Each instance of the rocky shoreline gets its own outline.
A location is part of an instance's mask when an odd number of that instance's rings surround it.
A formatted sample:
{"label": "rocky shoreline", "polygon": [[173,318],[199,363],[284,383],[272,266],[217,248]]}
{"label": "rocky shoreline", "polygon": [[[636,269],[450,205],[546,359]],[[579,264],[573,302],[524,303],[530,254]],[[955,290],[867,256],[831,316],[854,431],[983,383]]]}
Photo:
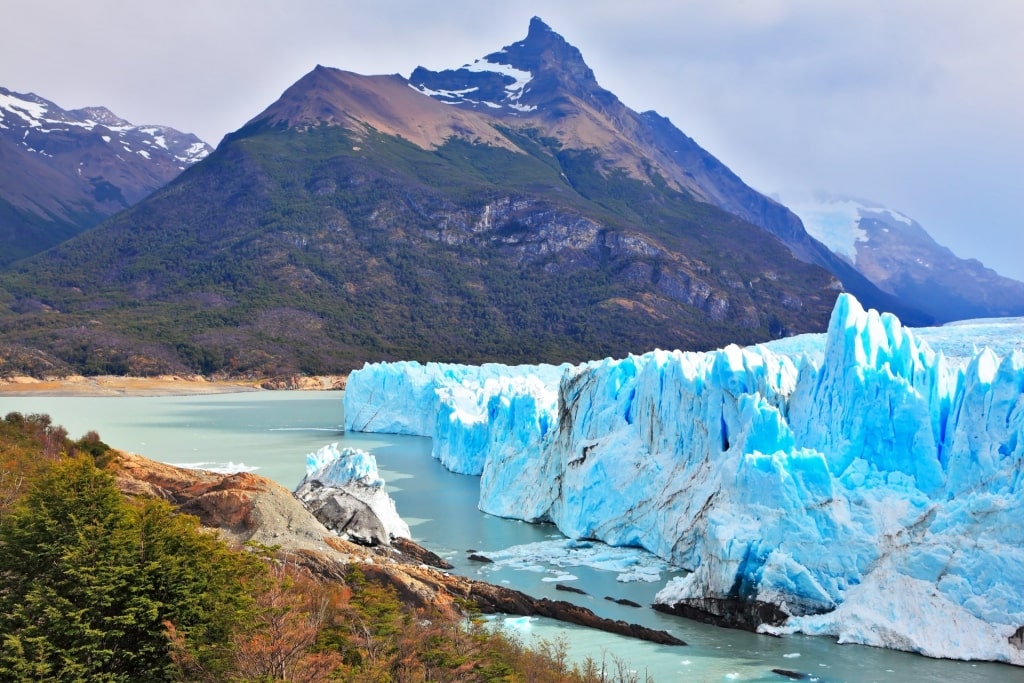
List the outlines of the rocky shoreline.
{"label": "rocky shoreline", "polygon": [[268,479],[247,472],[225,475],[199,470],[189,470],[158,463],[134,454],[120,453],[114,466],[120,488],[126,495],[158,497],[170,501],[179,511],[197,516],[204,527],[218,530],[227,541],[271,548],[277,560],[293,564],[325,579],[343,580],[350,568],[356,566],[367,578],[395,588],[404,601],[418,607],[430,607],[458,614],[476,611],[485,614],[500,613],[523,616],[541,616],[665,645],[686,645],[672,634],[619,620],[606,619],[567,601],[534,598],[522,592],[442,571],[443,560],[406,538],[389,545],[364,546],[345,540],[325,528],[290,491]]}

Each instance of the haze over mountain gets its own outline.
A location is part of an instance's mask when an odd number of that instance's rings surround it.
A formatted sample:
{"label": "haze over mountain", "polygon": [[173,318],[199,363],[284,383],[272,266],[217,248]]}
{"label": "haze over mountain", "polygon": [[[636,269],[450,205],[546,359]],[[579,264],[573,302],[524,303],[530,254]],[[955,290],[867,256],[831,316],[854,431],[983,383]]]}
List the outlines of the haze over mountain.
{"label": "haze over mountain", "polygon": [[871,306],[898,311],[909,323],[922,320],[808,235],[792,212],[754,190],[660,115],[635,113],[599,85],[578,51],[536,17],[525,39],[462,69],[438,72],[418,69],[411,76],[365,76],[319,66],[170,185],[98,228],[13,269],[2,281],[7,370],[136,373],[183,371],[244,373],[337,371],[380,359],[525,362],[581,360],[660,347],[702,349],[824,329],[837,292],[845,287]]}
{"label": "haze over mountain", "polygon": [[901,213],[868,201],[820,194],[786,203],[802,218],[807,230],[881,289],[941,322],[973,318],[1024,316],[1024,283],[1000,275],[976,260],[959,258],[949,249],[937,243],[918,222]]}
{"label": "haze over mountain", "polygon": [[0,87],[0,265],[42,250],[99,223],[103,219],[135,203],[176,177],[183,169],[205,157],[213,149],[198,138],[166,126],[135,126],[101,106],[68,111],[34,94],[20,94]]}

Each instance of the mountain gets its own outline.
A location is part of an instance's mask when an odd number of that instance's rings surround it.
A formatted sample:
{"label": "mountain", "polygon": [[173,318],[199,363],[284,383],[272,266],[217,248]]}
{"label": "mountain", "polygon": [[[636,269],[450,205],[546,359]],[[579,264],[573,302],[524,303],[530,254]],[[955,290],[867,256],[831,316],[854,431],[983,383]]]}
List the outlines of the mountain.
{"label": "mountain", "polygon": [[10,269],[0,280],[0,342],[7,351],[0,371],[54,372],[67,366],[86,373],[147,373],[187,370],[209,373],[332,372],[386,359],[528,362],[578,361],[660,347],[704,349],[823,329],[839,289],[856,289],[871,301],[898,304],[839,259],[842,282],[815,262],[832,253],[805,233],[795,214],[754,191],[660,116],[634,113],[598,85],[576,49],[536,18],[526,39],[470,67],[437,74],[418,68],[409,80],[398,75],[366,76],[318,66],[222,143],[215,152],[139,204],[64,245]]}
{"label": "mountain", "polygon": [[601,87],[579,51],[540,19],[532,18],[526,39],[457,69],[434,72],[418,66],[411,75],[410,84],[419,91],[451,106],[482,112],[517,128],[535,129],[564,148],[594,151],[602,173],[621,172],[641,182],[666,186],[731,213],[778,236],[798,259],[826,268],[842,282],[843,287],[871,306],[899,313],[911,325],[931,322],[927,316],[875,287],[870,281],[806,232],[799,218],[789,209],[746,185],[737,175],[656,111],[637,113],[622,103],[615,95]]}
{"label": "mountain", "polygon": [[135,126],[100,106],[67,111],[35,94],[20,94],[0,87],[0,266],[45,249],[99,223],[103,219],[135,203],[176,177],[183,169],[205,157],[213,149],[196,137],[165,126]]}
{"label": "mountain", "polygon": [[881,289],[941,322],[974,318],[1024,316],[1024,283],[1001,276],[975,259],[962,259],[933,239],[920,224],[903,214],[871,202],[846,197],[819,194],[787,204],[801,217],[807,230]]}
{"label": "mountain", "polygon": [[[866,310],[845,293],[837,301],[828,332],[744,348],[733,346],[705,353],[656,352],[568,367],[422,365],[405,362],[370,364],[350,374],[344,397],[345,430],[415,434],[432,437],[432,456],[452,471],[480,476],[479,510],[500,517],[555,524],[566,537],[644,548],[687,572],[666,584],[655,599],[657,609],[703,621],[781,635],[797,632],[946,658],[996,660],[1024,666],[1024,527],[1018,522],[1024,502],[1024,412],[1020,401],[1024,358],[1017,350],[1024,333],[1023,320],[988,321],[910,331],[891,315]],[[999,343],[980,352],[972,346],[994,335]]]}

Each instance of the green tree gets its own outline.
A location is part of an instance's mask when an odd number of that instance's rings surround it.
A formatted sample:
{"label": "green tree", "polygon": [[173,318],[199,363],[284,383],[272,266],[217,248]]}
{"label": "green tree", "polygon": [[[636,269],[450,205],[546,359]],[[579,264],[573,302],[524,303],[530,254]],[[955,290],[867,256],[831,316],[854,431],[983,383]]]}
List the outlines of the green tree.
{"label": "green tree", "polygon": [[243,554],[233,553],[217,539],[200,531],[196,519],[176,514],[164,501],[126,502],[108,473],[100,470],[85,456],[60,461],[35,481],[0,529],[0,680],[121,681],[144,680],[173,680],[178,673],[169,653],[168,624],[183,635],[191,650],[210,667],[228,659],[231,633],[250,607],[251,599],[241,585],[246,578],[256,576],[258,564]]}

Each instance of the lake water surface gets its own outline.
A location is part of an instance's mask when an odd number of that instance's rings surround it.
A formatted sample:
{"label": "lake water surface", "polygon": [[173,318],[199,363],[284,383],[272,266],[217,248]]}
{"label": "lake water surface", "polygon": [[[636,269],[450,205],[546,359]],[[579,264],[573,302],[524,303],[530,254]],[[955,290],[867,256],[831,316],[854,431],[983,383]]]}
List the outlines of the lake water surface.
{"label": "lake water surface", "polygon": [[[0,397],[0,412],[47,413],[75,439],[92,429],[109,445],[172,464],[251,468],[291,489],[303,477],[306,454],[334,441],[373,452],[399,510],[418,542],[446,557],[459,573],[516,588],[535,596],[575,601],[602,615],[669,631],[690,644],[674,649],[541,619],[510,618],[505,622],[525,637],[564,638],[574,659],[627,660],[633,669],[650,674],[657,683],[680,681],[785,681],[771,669],[802,672],[821,682],[890,681],[894,683],[1024,681],[1024,669],[1004,665],[945,661],[867,647],[837,644],[829,639],[801,637],[776,638],[707,626],[655,612],[647,607],[673,572],[637,552],[618,553],[600,546],[566,552],[564,539],[552,526],[523,524],[486,515],[477,511],[478,478],[449,473],[430,457],[429,438],[343,433],[342,396],[339,392],[251,392],[177,397]],[[529,544],[535,553],[516,552],[514,560],[483,565],[467,560],[468,549],[487,554]],[[565,564],[572,556],[584,552],[611,568],[602,569]],[[658,573],[659,581],[619,581],[620,575],[647,575]],[[585,596],[555,590],[556,582],[586,590]],[[633,608],[613,603],[605,597],[629,599],[645,607]]]}

